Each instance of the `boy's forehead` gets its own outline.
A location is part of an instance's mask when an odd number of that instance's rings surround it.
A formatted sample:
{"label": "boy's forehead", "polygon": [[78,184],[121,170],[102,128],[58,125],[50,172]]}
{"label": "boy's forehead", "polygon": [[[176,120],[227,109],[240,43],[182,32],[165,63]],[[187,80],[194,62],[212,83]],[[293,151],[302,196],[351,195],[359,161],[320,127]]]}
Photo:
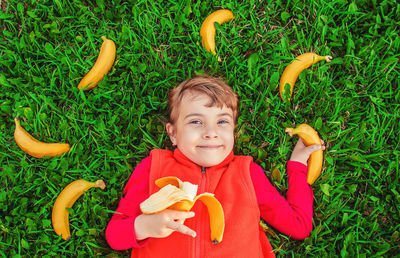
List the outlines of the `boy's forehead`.
{"label": "boy's forehead", "polygon": [[203,93],[198,91],[188,90],[182,94],[182,101],[183,99],[188,100],[197,100],[203,98],[212,99],[209,96]]}
{"label": "boy's forehead", "polygon": [[[203,93],[199,92],[195,92],[191,91],[193,92],[188,92],[185,94],[183,96],[180,105],[181,103],[180,107],[183,104],[188,107],[198,105],[200,103],[205,106],[210,107],[211,107],[212,100],[211,97]],[[218,104],[216,105],[212,105],[215,106],[219,106]]]}
{"label": "boy's forehead", "polygon": [[226,113],[233,113],[232,109],[227,107],[225,104],[215,103],[212,106],[212,98],[207,95],[203,93],[191,93],[191,94],[184,96],[183,97],[178,109],[179,114],[182,115],[194,112],[195,111],[199,108],[202,109],[203,107],[208,108],[217,108]]}
{"label": "boy's forehead", "polygon": [[[230,116],[236,119],[236,111],[227,103],[224,102],[229,100],[227,99],[222,99],[216,96],[214,98],[208,94],[197,90],[188,89],[180,93],[180,96],[176,98],[171,110],[170,117],[171,122],[174,123],[178,120],[182,119],[186,116],[191,113],[203,113],[203,114],[211,112],[213,114],[221,115],[222,113]],[[220,110],[211,110],[213,108],[217,108]],[[204,107],[210,109],[205,110]]]}

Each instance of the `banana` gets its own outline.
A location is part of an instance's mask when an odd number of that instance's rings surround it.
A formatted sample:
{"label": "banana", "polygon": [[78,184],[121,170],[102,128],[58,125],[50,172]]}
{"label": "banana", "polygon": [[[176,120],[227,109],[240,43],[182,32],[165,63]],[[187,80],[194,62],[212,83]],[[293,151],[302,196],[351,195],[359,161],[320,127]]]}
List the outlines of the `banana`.
{"label": "banana", "polygon": [[100,38],[102,38],[103,42],[97,59],[94,65],[91,69],[80,82],[78,85],[78,89],[89,90],[97,86],[98,83],[103,79],[104,75],[107,75],[113,64],[115,59],[116,53],[116,48],[115,44],[112,40],[108,39],[104,36]]}
{"label": "banana", "polygon": [[188,182],[182,182],[179,178],[173,177],[164,177],[155,181],[156,185],[162,189],[155,193],[139,205],[141,210],[145,214],[153,214],[168,209],[187,211],[191,210],[198,199],[207,207],[209,213],[211,236],[211,240],[213,244],[217,244],[222,241],[225,224],[224,219],[224,214],[223,209],[219,201],[210,193],[203,193],[196,196],[197,190],[197,185],[194,185]]}
{"label": "banana", "polygon": [[32,156],[37,158],[41,158],[45,156],[56,157],[54,156],[59,156],[69,151],[69,144],[63,143],[46,143],[39,141],[29,134],[20,124],[19,118],[15,117],[14,121],[16,127],[14,133],[14,137],[17,144],[22,150]]}
{"label": "banana", "polygon": [[233,14],[230,10],[226,9],[222,9],[214,12],[209,15],[203,22],[200,29],[200,35],[202,38],[202,44],[205,48],[208,51],[215,55],[216,54],[215,47],[215,35],[216,29],[214,23],[217,22],[220,24],[229,21],[234,18]]}
{"label": "banana", "polygon": [[299,75],[303,70],[308,68],[312,65],[320,61],[325,60],[329,63],[332,59],[332,56],[320,56],[314,53],[304,53],[304,54],[297,56],[285,69],[281,76],[279,89],[282,100],[284,100],[285,90],[285,86],[288,82],[290,86],[290,96],[288,99],[290,102],[293,91],[294,85]]}
{"label": "banana", "polygon": [[[317,144],[321,144],[321,141],[319,137],[317,132],[310,126],[306,124],[301,124],[294,128],[286,128],[285,131],[292,137],[295,133],[300,137],[306,146]],[[314,152],[310,155],[308,162],[308,167],[307,182],[311,185],[314,183],[321,173],[323,161],[323,150],[321,149]]]}
{"label": "banana", "polygon": [[159,188],[163,188],[165,186],[170,185],[168,184],[176,186],[178,188],[182,188],[183,184],[183,183],[179,178],[172,176],[168,176],[170,177],[165,177],[157,179],[155,182],[155,183]]}
{"label": "banana", "polygon": [[57,235],[61,235],[64,240],[70,240],[69,217],[69,211],[65,208],[71,208],[78,198],[87,190],[93,187],[98,187],[104,189],[106,185],[103,180],[98,180],[95,182],[89,182],[85,180],[80,179],[73,182],[66,186],[58,196],[54,204],[52,211],[52,224],[55,231]]}

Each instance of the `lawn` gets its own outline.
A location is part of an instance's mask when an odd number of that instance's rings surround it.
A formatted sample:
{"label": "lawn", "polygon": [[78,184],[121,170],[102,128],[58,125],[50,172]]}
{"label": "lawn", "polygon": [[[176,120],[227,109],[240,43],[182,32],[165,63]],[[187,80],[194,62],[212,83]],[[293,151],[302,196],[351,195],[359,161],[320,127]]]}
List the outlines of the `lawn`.
{"label": "lawn", "polygon": [[[172,148],[163,126],[166,116],[166,95],[169,89],[193,75],[206,73],[224,78],[240,96],[241,103],[235,150],[237,154],[251,155],[264,169],[266,175],[283,195],[288,188],[285,167],[297,138],[292,139],[284,132],[285,127],[306,123],[314,127],[326,143],[322,175],[314,184],[314,228],[310,237],[303,241],[295,241],[271,228],[268,236],[278,256],[351,257],[392,257],[400,254],[400,157],[399,131],[400,121],[400,4],[395,0],[386,0],[246,1],[172,1],[36,0],[30,1],[0,0],[0,257],[98,256],[127,257],[131,251],[114,251],[106,243],[104,231],[122,195],[122,190],[134,168],[154,148]],[[54,233],[51,222],[52,207],[57,196],[66,185],[80,178],[92,181],[103,179],[107,185],[105,190],[91,189],[78,200],[70,211],[71,241],[64,241]],[[322,55],[331,55],[335,58],[330,63],[320,62],[300,74],[291,103],[281,101],[277,85],[284,68],[299,54],[312,51]],[[34,158],[22,151],[14,140],[14,118],[20,116],[22,126],[37,139],[46,142],[68,142],[72,147],[70,152],[60,157]],[[116,42],[117,58],[112,70],[97,87],[89,91],[78,90],[77,85],[96,60],[104,35]],[[217,27],[216,46],[221,62],[201,46],[200,27],[207,14],[222,8],[230,8],[236,18]]]}

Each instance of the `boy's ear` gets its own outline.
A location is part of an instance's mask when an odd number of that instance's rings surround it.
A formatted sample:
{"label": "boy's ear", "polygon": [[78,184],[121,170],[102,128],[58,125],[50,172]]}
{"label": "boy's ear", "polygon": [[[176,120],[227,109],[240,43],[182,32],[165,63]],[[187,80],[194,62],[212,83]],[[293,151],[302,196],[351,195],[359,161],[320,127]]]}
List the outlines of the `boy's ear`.
{"label": "boy's ear", "polygon": [[171,123],[167,123],[166,125],[166,129],[168,134],[171,141],[174,146],[176,145],[176,135],[175,128]]}

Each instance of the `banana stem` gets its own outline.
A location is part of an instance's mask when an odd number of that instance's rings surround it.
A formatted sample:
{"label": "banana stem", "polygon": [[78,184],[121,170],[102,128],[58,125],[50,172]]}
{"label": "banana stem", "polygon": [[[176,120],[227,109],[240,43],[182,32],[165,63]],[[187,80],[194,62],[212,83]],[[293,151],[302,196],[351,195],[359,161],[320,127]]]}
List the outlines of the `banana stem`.
{"label": "banana stem", "polygon": [[295,129],[293,128],[287,128],[286,127],[285,132],[289,134],[291,138],[295,133]]}
{"label": "banana stem", "polygon": [[104,181],[102,180],[98,180],[95,182],[96,186],[97,187],[101,188],[103,191],[105,189],[106,185]]}
{"label": "banana stem", "polygon": [[325,61],[328,62],[332,62],[330,61],[334,58],[332,56],[326,55],[328,56],[324,56]]}

